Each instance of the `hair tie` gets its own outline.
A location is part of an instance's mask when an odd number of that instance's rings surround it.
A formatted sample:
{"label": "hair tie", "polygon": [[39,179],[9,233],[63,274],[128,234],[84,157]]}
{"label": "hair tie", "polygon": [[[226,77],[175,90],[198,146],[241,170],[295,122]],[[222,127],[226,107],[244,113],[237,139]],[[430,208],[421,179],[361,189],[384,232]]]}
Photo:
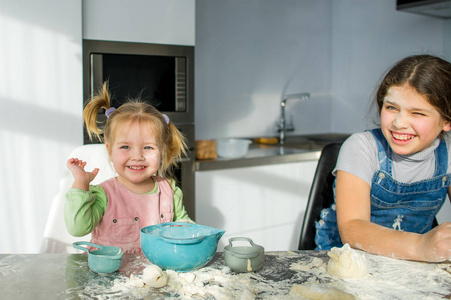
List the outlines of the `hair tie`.
{"label": "hair tie", "polygon": [[111,114],[112,114],[115,109],[116,111],[116,108],[112,107],[108,108],[105,112],[105,116],[106,114],[107,118],[109,118]]}
{"label": "hair tie", "polygon": [[162,114],[163,117],[167,125],[168,125],[170,121],[169,117],[165,114]]}

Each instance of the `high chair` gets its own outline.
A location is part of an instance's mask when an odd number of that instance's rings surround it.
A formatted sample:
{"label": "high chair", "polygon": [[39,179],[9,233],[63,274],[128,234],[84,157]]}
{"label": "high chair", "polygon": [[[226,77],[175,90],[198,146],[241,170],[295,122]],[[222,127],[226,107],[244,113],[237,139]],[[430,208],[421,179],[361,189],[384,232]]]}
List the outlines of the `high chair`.
{"label": "high chair", "polygon": [[[74,237],[67,232],[66,226],[64,220],[64,210],[65,194],[72,186],[74,179],[71,172],[65,166],[65,172],[59,183],[58,191],[54,198],[49,214],[44,233],[40,253],[79,253],[80,251],[73,248],[72,243],[78,241],[90,241],[91,234],[81,237]],[[117,175],[110,161],[106,148],[104,144],[92,144],[80,146],[72,151],[68,158],[75,157],[87,162],[85,169],[91,172],[95,167],[100,169],[98,174],[91,184],[99,184],[104,181]]]}

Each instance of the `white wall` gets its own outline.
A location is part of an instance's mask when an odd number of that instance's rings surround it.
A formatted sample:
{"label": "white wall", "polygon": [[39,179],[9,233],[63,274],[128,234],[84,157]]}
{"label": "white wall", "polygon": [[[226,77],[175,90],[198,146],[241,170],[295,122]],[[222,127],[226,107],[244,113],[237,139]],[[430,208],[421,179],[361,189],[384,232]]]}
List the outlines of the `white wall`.
{"label": "white wall", "polygon": [[39,249],[49,209],[65,164],[66,157],[75,146],[82,143],[81,109],[82,105],[81,52],[81,2],[77,0],[44,0],[40,1],[26,0],[0,0],[0,104],[0,138],[2,145],[0,149],[1,164],[0,171],[0,253],[37,253]]}
{"label": "white wall", "polygon": [[364,130],[374,126],[372,117],[368,115],[373,93],[376,88],[383,73],[387,71],[394,63],[408,55],[424,53],[443,56],[443,46],[444,20],[395,10],[395,0],[381,0],[377,1],[367,0],[362,1],[346,0],[332,1],[333,18],[332,27],[332,67],[331,74],[332,82],[331,93],[335,96],[331,104],[333,111],[330,130],[341,132],[355,132]]}
{"label": "white wall", "polygon": [[360,131],[372,125],[366,118],[371,95],[382,73],[397,60],[406,55],[425,52],[439,55],[443,54],[443,36],[444,20],[396,11],[396,0],[334,0],[232,1],[196,0],[196,139],[223,137],[256,136],[276,135],[274,123],[279,117],[279,103],[283,92],[312,92],[312,98],[308,102],[290,102],[286,110],[294,117],[295,134],[334,132],[350,133]]}
{"label": "white wall", "polygon": [[445,21],[444,38],[444,50],[446,57],[451,58],[451,19],[449,19]]}
{"label": "white wall", "polygon": [[330,0],[236,1],[196,0],[196,105],[195,109],[196,127],[196,138],[201,139],[224,137],[238,137],[268,135],[274,135],[279,114],[281,96],[286,93],[310,92],[312,96],[311,100],[302,103],[294,100],[287,104],[287,112],[289,116],[297,115],[294,121],[297,132],[305,133],[330,131],[330,114],[331,28],[332,14]]}

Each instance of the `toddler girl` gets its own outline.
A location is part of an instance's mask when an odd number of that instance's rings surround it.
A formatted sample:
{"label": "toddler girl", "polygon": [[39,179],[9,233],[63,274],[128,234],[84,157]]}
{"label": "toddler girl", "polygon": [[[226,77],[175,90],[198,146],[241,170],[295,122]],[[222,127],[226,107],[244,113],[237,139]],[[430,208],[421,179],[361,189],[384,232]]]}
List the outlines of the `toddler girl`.
{"label": "toddler girl", "polygon": [[182,135],[170,121],[166,115],[162,114],[149,104],[137,101],[129,101],[116,109],[110,106],[110,97],[105,82],[102,92],[95,96],[85,107],[83,116],[87,131],[91,139],[94,135],[101,139],[101,131],[97,126],[97,116],[99,109],[106,108],[107,119],[103,132],[103,139],[117,176],[95,186],[89,184],[96,176],[99,170],[95,168],[91,173],[84,170],[86,162],[75,158],[68,159],[67,164],[75,179],[72,188],[67,192],[64,213],[66,226],[70,234],[77,236],[83,236],[92,232],[91,242],[98,244],[121,247],[124,252],[141,253],[140,240],[140,229],[146,226],[173,221],[191,221],[182,203],[183,193],[176,185],[171,170],[176,165],[176,161],[187,149]]}
{"label": "toddler girl", "polygon": [[435,217],[451,190],[451,159],[450,155],[451,143],[449,132],[451,128],[451,64],[437,57],[426,55],[417,55],[405,58],[396,64],[387,74],[382,81],[376,95],[380,119],[380,128],[365,132],[351,135],[342,146],[334,173],[336,177],[335,188],[335,203],[329,208],[322,211],[321,220],[316,224],[317,232],[315,239],[318,249],[328,249],[348,243],[353,247],[376,254],[404,259],[435,262],[451,259],[451,223],[445,223],[433,228]]}

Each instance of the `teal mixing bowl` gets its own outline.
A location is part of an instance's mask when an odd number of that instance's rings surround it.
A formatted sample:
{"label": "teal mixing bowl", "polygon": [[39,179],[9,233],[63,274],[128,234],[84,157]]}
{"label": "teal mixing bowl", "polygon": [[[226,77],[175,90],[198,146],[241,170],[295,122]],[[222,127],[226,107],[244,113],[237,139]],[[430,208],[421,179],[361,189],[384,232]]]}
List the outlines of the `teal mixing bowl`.
{"label": "teal mixing bowl", "polygon": [[171,222],[149,226],[142,228],[140,233],[141,247],[144,254],[150,262],[164,269],[168,269],[183,272],[195,270],[203,266],[209,262],[215,254],[219,240],[226,231],[206,226],[182,222]]}
{"label": "teal mixing bowl", "polygon": [[[93,243],[81,241],[82,242],[74,242],[73,247],[88,253],[88,262],[89,268],[93,271],[97,273],[111,273],[117,271],[121,267],[123,255],[123,252],[121,248],[112,246],[106,246],[98,245]],[[98,248],[95,250],[91,249],[81,246],[86,245],[93,248]]]}

